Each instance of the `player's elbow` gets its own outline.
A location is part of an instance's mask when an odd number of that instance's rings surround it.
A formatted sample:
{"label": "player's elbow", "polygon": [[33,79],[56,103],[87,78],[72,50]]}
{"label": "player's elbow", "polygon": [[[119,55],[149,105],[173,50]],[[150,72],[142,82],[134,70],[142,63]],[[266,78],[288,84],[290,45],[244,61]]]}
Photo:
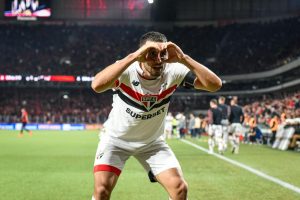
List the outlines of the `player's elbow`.
{"label": "player's elbow", "polygon": [[94,91],[98,93],[102,92],[102,88],[101,85],[97,84],[94,80],[93,82],[92,80],[91,87]]}
{"label": "player's elbow", "polygon": [[218,78],[212,82],[209,88],[210,93],[211,92],[215,92],[221,89],[222,85],[222,82],[220,78]]}

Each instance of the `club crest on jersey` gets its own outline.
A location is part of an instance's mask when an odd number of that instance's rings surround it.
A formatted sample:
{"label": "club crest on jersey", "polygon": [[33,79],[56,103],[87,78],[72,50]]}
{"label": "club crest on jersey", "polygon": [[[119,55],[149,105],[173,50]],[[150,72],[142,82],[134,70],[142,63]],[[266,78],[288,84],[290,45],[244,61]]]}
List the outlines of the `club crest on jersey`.
{"label": "club crest on jersey", "polygon": [[157,101],[158,99],[158,97],[154,95],[145,95],[141,97],[141,101],[144,105],[147,110],[150,110]]}

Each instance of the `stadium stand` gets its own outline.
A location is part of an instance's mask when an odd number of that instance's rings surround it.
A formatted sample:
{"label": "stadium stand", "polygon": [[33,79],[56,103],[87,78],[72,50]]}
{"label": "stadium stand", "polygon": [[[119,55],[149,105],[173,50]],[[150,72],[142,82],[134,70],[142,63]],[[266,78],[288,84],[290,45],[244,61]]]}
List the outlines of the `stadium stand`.
{"label": "stadium stand", "polygon": [[[100,68],[109,64],[116,58],[121,58],[128,53],[136,49],[136,46],[132,46],[132,42],[138,44],[137,37],[143,33],[154,28],[148,27],[129,25],[124,26],[64,25],[37,25],[33,24],[29,25],[19,24],[0,24],[0,36],[1,40],[0,47],[0,69],[1,73],[10,74],[57,74],[94,75]],[[299,56],[300,36],[299,37],[300,25],[300,17],[285,19],[275,21],[238,24],[217,27],[211,26],[200,27],[194,26],[185,26],[183,27],[175,26],[166,31],[164,31],[170,40],[176,42],[188,54],[210,67],[219,74],[223,75],[259,72],[275,68],[289,62]],[[189,40],[185,40],[188,36]]]}
{"label": "stadium stand", "polygon": [[106,119],[111,108],[111,95],[107,95],[107,93],[100,94],[96,94],[89,90],[73,90],[43,89],[24,89],[13,88],[0,92],[0,105],[1,109],[0,116],[0,121],[7,123],[20,122],[20,109],[23,107],[27,108],[29,116],[29,121],[32,123],[90,123],[88,124],[97,123],[103,123]]}
{"label": "stadium stand", "polygon": [[[57,24],[11,24],[0,24],[0,74],[42,75],[83,75],[92,76],[103,67],[111,63],[116,58],[121,58],[128,53],[135,50],[137,46],[132,46],[132,41],[138,45],[137,37],[146,31],[153,30],[153,27],[148,27],[131,25],[117,26],[108,26]],[[221,75],[229,75],[259,72],[275,69],[289,63],[298,58],[300,54],[299,17],[277,20],[277,21],[234,24],[219,27],[211,26],[198,27],[194,26],[174,26],[167,30],[163,30],[171,41],[176,42],[185,51]],[[76,85],[72,88],[65,87],[63,83],[50,85],[38,83],[9,83],[9,90],[3,81],[0,96],[0,122],[17,122],[19,118],[19,111],[21,107],[27,107],[32,122],[45,123],[100,123],[104,122],[111,107],[111,101],[105,93],[97,95],[90,90],[89,83],[84,85]],[[269,100],[277,95],[249,96],[241,96],[239,101],[249,115],[256,115],[262,121],[267,121],[273,109],[280,113],[284,112],[291,117],[299,115],[299,92],[293,92],[280,93],[278,100]],[[268,79],[255,80],[255,86],[252,80],[242,82],[240,81],[229,84],[224,84],[222,91],[231,90],[255,90],[262,87],[269,87],[298,78],[300,73],[298,68],[279,74]],[[192,95],[177,95],[172,100],[171,112],[185,111],[187,112],[207,108],[211,96],[197,96]],[[295,103],[296,107],[292,109],[287,106],[291,98]],[[286,94],[292,94],[292,98],[287,97]],[[191,40],[182,39],[187,37]]]}

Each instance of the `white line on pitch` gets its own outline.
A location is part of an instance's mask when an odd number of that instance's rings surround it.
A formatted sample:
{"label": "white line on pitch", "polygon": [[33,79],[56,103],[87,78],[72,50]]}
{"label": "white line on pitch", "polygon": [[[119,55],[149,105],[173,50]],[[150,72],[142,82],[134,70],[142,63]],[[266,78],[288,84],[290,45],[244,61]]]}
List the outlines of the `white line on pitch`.
{"label": "white line on pitch", "polygon": [[[300,188],[276,178],[266,174],[262,172],[250,167],[246,165],[228,158],[215,153],[212,154],[212,155],[217,157],[232,164],[242,168],[256,175],[266,179],[284,187],[291,190],[297,192],[299,195],[300,193]],[[204,148],[189,141],[183,139],[181,141],[194,147],[200,150],[208,153],[208,150]]]}

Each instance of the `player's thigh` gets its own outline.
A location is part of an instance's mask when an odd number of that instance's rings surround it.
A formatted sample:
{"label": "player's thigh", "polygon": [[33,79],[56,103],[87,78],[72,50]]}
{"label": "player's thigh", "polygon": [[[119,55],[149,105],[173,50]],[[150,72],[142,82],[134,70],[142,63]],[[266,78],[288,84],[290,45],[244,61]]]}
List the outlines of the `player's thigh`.
{"label": "player's thigh", "polygon": [[140,162],[147,172],[151,171],[153,174],[155,176],[164,171],[169,169],[176,168],[181,172],[181,168],[179,163],[175,155],[168,145],[167,145],[165,141],[157,141],[150,145],[142,151],[135,155],[135,158]]}
{"label": "player's thigh", "polygon": [[170,192],[170,191],[178,189],[182,187],[187,187],[187,185],[183,177],[181,170],[177,168],[170,168],[156,175],[156,179],[166,190]]}
{"label": "player's thigh", "polygon": [[208,135],[212,137],[214,136],[214,134],[215,130],[213,125],[211,123],[208,127]]}
{"label": "player's thigh", "polygon": [[222,126],[220,125],[214,125],[213,124],[214,128],[215,137],[220,138],[222,137]]}
{"label": "player's thigh", "polygon": [[233,134],[235,131],[236,133],[236,124],[234,123],[230,125],[229,128],[229,132]]}
{"label": "player's thigh", "polygon": [[95,158],[94,167],[94,195],[96,196],[104,192],[107,193],[111,193],[111,192],[115,186],[127,159],[129,158],[129,154],[127,152],[120,148],[109,142],[100,142],[98,146]]}
{"label": "player's thigh", "polygon": [[[110,173],[114,173],[115,175],[119,176],[121,172],[124,167],[126,162],[130,156],[130,152],[119,147],[113,143],[109,141],[107,141],[103,140],[99,142],[95,157],[94,166],[94,174],[101,177],[102,175],[105,181],[107,178],[111,178]],[[97,172],[111,172],[107,174],[108,173],[99,173],[99,176]]]}

